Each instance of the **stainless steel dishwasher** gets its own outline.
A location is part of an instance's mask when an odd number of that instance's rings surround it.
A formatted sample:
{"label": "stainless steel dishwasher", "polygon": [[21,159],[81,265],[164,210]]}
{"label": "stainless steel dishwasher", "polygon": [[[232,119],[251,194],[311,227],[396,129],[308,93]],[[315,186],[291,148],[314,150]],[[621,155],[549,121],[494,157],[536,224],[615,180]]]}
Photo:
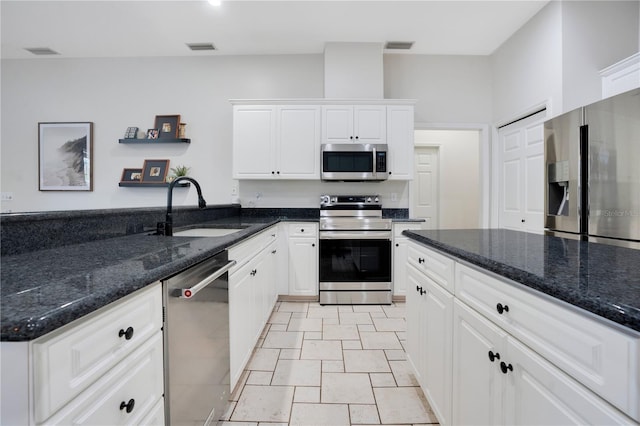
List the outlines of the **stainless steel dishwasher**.
{"label": "stainless steel dishwasher", "polygon": [[165,380],[165,421],[167,425],[203,425],[216,424],[219,418],[223,415],[227,405],[230,391],[229,386],[229,332],[228,271],[236,262],[228,260],[228,253],[225,251],[163,281]]}

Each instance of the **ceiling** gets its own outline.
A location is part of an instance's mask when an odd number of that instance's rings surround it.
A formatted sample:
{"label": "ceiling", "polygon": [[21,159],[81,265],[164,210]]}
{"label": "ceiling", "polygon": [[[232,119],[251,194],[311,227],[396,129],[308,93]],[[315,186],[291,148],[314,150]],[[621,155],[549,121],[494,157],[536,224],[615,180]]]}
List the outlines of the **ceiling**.
{"label": "ceiling", "polygon": [[[344,0],[298,1],[267,1],[223,0],[222,6],[214,7],[204,0],[154,1],[60,1],[2,0],[0,4],[1,24],[1,58],[39,58],[24,49],[47,47],[59,53],[56,58],[178,56],[281,54],[321,54],[326,42],[365,42],[410,41],[415,42],[411,50],[387,51],[408,54],[451,55],[489,55],[541,9],[549,1],[455,1],[348,1]],[[186,43],[214,43],[216,51],[191,51]]]}

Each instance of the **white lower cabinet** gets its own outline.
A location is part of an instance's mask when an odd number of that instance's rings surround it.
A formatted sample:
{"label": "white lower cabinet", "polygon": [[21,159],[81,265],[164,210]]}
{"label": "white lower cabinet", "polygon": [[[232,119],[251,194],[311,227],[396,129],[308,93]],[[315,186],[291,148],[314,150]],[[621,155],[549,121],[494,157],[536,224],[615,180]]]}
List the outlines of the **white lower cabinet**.
{"label": "white lower cabinet", "polygon": [[484,272],[414,243],[410,241],[407,271],[407,357],[440,423],[457,425],[498,424],[515,425],[526,424],[533,425],[638,424],[640,417],[638,410],[640,381],[638,348],[640,340],[636,335],[618,330],[506,281],[502,281]]}
{"label": "white lower cabinet", "polygon": [[407,324],[407,357],[432,408],[441,423],[451,424],[452,347],[453,295],[442,288],[413,266],[409,266],[407,276],[406,314]]}
{"label": "white lower cabinet", "polygon": [[292,296],[313,296],[318,297],[319,293],[318,282],[318,225],[315,223],[290,223],[288,226],[288,269],[289,273],[288,280],[288,294]]}
{"label": "white lower cabinet", "polygon": [[269,317],[277,298],[275,275],[277,260],[277,231],[275,226],[229,249],[229,259],[236,260],[237,264],[230,270],[229,277],[230,357],[230,384],[232,391],[239,379],[265,324]]}
{"label": "white lower cabinet", "polygon": [[609,425],[633,424],[632,420],[607,403],[543,358],[457,299],[454,303],[454,354],[453,411],[452,424],[459,425],[494,424],[521,425],[584,425],[588,424]]}
{"label": "white lower cabinet", "polygon": [[408,249],[409,238],[402,235],[403,230],[414,230],[421,229],[421,223],[394,223],[393,226],[392,265],[393,281],[393,296],[401,297],[406,296],[407,269]]}

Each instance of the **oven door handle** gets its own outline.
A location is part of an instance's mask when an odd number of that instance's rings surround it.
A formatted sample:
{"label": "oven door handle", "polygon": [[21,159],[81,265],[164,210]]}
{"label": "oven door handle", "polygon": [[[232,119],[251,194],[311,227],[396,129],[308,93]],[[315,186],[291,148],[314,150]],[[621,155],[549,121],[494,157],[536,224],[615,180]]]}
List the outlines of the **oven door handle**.
{"label": "oven door handle", "polygon": [[382,239],[391,240],[391,233],[388,231],[321,231],[319,237],[320,240],[335,240],[358,239]]}

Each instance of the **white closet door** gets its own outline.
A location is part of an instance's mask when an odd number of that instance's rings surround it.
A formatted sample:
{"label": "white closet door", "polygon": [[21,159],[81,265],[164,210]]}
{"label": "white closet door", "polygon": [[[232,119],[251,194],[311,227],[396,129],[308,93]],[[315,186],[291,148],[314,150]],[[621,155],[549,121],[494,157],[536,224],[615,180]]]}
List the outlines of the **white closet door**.
{"label": "white closet door", "polygon": [[544,111],[500,129],[498,133],[498,152],[500,169],[497,174],[499,194],[499,226],[503,228],[542,233],[544,228],[544,218],[543,214],[544,200],[544,149],[543,126],[546,113]]}

